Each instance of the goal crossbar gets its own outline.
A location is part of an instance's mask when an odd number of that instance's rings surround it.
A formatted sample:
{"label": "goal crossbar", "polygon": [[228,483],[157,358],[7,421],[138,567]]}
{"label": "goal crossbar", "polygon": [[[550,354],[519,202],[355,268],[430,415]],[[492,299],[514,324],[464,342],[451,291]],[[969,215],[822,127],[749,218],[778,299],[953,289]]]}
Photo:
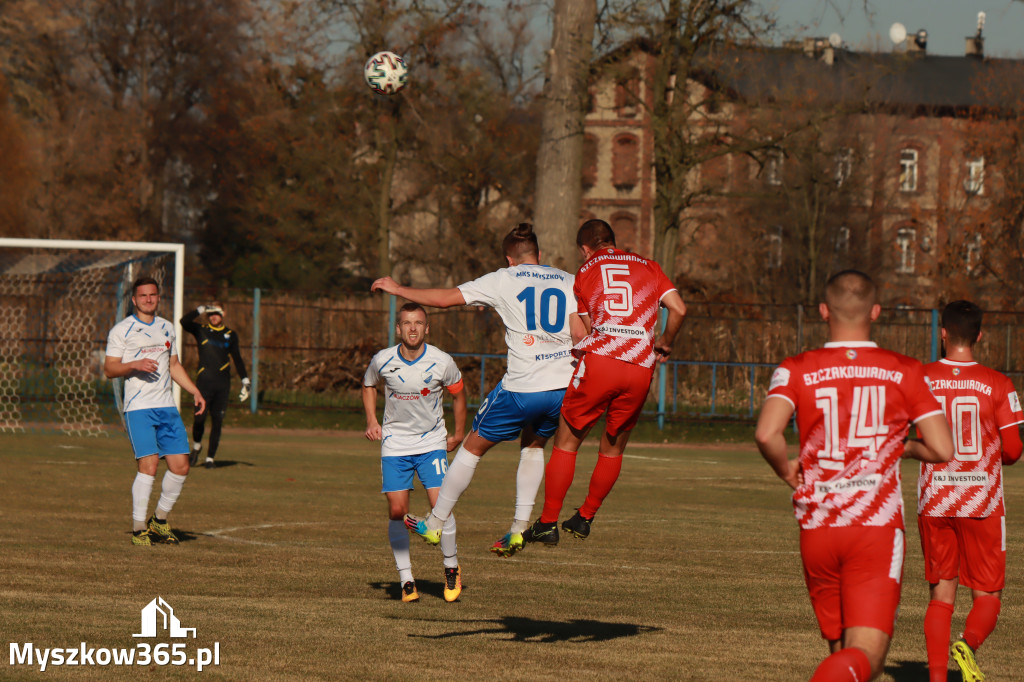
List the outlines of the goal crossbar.
{"label": "goal crossbar", "polygon": [[[174,262],[173,301],[172,321],[175,329],[176,343],[176,351],[180,359],[182,350],[182,332],[180,321],[183,314],[184,288],[184,267],[185,245],[180,243],[142,242],[90,240],[44,239],[0,237],[0,249],[78,250],[97,252],[134,252],[165,253],[173,257]],[[181,398],[181,390],[177,383],[172,382],[175,402],[180,410]]]}

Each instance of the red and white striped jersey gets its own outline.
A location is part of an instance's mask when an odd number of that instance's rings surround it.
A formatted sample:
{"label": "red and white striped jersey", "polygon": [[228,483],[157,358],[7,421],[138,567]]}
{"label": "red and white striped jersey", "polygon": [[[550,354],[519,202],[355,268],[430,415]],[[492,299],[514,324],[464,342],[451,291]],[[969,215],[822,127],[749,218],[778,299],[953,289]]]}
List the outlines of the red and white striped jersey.
{"label": "red and white striped jersey", "polygon": [[1014,386],[1008,377],[994,370],[974,362],[957,362],[944,359],[926,366],[933,393],[939,401],[951,426],[954,444],[954,458],[943,464],[922,464],[918,481],[918,513],[923,516],[984,518],[993,514],[1004,515],[1000,428],[1013,427],[1024,420],[1020,402]]}
{"label": "red and white striped jersey", "polygon": [[578,314],[590,317],[591,333],[574,346],[574,353],[578,358],[584,352],[602,355],[645,367],[652,367],[655,363],[654,343],[661,299],[676,288],[656,262],[613,248],[602,248],[590,257],[577,272],[573,289],[578,303]]}
{"label": "red and white striped jersey", "polygon": [[910,423],[942,412],[929,388],[923,365],[915,359],[885,350],[870,342],[836,343],[786,359],[773,373],[768,396],[788,400],[796,410],[803,484],[793,493],[794,512],[802,529],[851,526],[875,526],[903,528],[903,505],[900,481],[900,460]]}

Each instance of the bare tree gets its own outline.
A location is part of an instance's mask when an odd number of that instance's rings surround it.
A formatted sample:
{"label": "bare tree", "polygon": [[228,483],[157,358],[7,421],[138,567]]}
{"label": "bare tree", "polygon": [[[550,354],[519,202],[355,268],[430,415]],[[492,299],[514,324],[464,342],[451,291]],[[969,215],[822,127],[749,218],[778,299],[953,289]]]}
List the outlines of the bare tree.
{"label": "bare tree", "polygon": [[546,65],[545,82],[542,95],[543,109],[541,138],[538,153],[534,219],[543,244],[546,261],[554,266],[573,271],[577,260],[574,245],[580,210],[584,119],[586,111],[587,87],[597,9],[596,0],[555,0],[553,10],[553,37]]}

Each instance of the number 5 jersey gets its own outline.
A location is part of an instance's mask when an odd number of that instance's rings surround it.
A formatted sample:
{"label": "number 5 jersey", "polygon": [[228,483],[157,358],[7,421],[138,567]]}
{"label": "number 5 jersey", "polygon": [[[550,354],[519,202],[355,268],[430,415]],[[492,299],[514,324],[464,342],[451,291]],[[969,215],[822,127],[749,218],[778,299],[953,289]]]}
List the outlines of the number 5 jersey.
{"label": "number 5 jersey", "polygon": [[923,365],[915,359],[880,348],[872,342],[835,342],[787,359],[773,373],[768,395],[787,400],[795,407],[800,440],[800,463],[804,483],[792,494],[796,517],[802,529],[850,526],[877,526],[903,528],[903,509],[899,464],[910,423],[942,412],[929,388]]}
{"label": "number 5 jersey", "polygon": [[957,362],[944,359],[926,366],[932,390],[939,401],[951,426],[954,445],[954,458],[946,464],[922,464],[918,484],[918,513],[923,516],[984,518],[993,514],[1005,515],[1002,482],[1002,445],[1000,429],[1014,427],[1024,419],[1017,393],[1009,377],[975,362]]}

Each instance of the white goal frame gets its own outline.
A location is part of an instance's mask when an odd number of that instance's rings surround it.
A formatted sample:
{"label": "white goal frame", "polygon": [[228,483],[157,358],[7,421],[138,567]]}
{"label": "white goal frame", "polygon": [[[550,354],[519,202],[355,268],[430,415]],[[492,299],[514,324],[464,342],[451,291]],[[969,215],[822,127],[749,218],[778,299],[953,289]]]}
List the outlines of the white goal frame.
{"label": "white goal frame", "polygon": [[[0,238],[0,248],[52,249],[50,250],[73,249],[100,251],[144,251],[169,253],[174,255],[174,285],[172,321],[175,329],[176,351],[180,362],[182,349],[182,331],[180,323],[183,314],[184,296],[184,267],[185,245],[180,243],[139,242],[91,240],[38,239],[20,238]],[[177,383],[172,381],[174,401],[180,412],[181,405],[181,388]]]}

